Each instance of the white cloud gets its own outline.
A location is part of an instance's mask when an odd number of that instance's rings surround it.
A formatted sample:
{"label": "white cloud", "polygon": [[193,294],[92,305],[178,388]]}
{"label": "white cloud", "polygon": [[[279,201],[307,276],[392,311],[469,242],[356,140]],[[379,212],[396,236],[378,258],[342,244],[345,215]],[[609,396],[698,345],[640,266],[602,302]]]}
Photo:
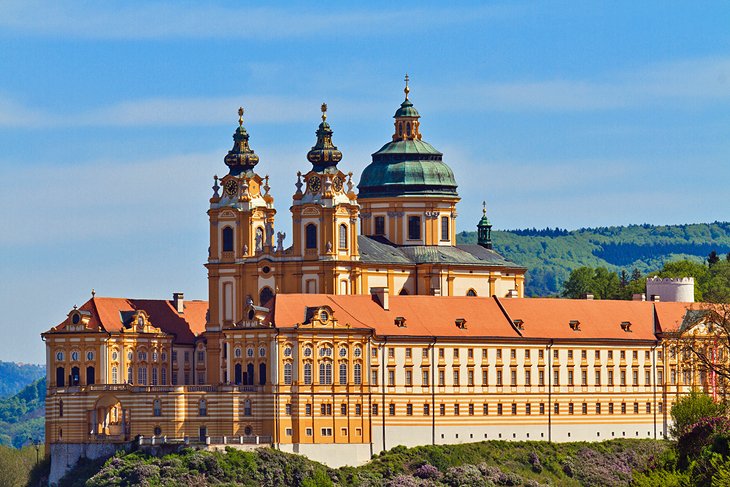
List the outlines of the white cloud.
{"label": "white cloud", "polygon": [[468,6],[460,8],[388,8],[342,12],[313,3],[310,8],[226,7],[194,2],[183,6],[175,2],[142,2],[134,4],[105,2],[44,2],[25,0],[7,0],[0,4],[0,26],[10,31],[29,35],[68,36],[78,38],[111,39],[221,38],[228,39],[254,39],[295,38],[307,36],[329,36],[346,32],[349,36],[366,35],[400,27],[404,18],[421,29],[447,24],[459,24],[516,14],[522,11],[521,7],[493,5],[480,7]]}

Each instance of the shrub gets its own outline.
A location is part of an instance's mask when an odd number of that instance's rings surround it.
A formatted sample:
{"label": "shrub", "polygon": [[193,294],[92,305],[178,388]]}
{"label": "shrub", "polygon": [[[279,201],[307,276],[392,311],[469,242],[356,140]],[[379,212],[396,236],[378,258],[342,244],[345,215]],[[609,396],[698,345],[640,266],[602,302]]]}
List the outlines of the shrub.
{"label": "shrub", "polygon": [[434,466],[427,463],[420,466],[414,471],[413,476],[423,479],[437,479],[442,477],[441,472]]}
{"label": "shrub", "polygon": [[686,433],[702,418],[711,417],[724,416],[726,412],[726,407],[722,404],[714,402],[710,396],[700,392],[694,391],[680,399],[672,406],[671,413],[673,423],[670,432],[675,439],[679,439],[682,435]]}

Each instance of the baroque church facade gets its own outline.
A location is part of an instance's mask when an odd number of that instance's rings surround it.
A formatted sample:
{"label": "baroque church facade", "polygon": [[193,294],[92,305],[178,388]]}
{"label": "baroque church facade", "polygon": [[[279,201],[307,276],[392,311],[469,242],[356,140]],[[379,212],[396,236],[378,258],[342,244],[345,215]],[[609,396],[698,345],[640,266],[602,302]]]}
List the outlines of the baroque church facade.
{"label": "baroque church facade", "polygon": [[171,301],[97,297],[70,311],[62,322],[43,334],[47,353],[46,441],[56,477],[79,457],[99,455],[137,440],[140,444],[269,445],[334,465],[366,462],[373,453],[396,446],[476,441],[485,439],[598,440],[619,437],[659,437],[666,434],[669,404],[691,384],[681,380],[681,365],[662,340],[664,331],[678,329],[686,311],[683,303],[535,299],[523,298],[525,268],[508,261],[493,250],[487,211],[477,225],[478,245],[456,244],[457,184],[441,153],[422,139],[420,118],[405,89],[405,99],[395,113],[393,138],[374,154],[358,180],[338,166],[344,157],[334,144],[325,104],[313,147],[297,179],[291,205],[292,243],[285,247],[285,234],[275,231],[276,212],[268,177],[258,174],[259,159],[251,147],[241,108],[233,146],[224,159],[229,172],[215,182],[209,204],[208,301],[189,301],[177,292]]}

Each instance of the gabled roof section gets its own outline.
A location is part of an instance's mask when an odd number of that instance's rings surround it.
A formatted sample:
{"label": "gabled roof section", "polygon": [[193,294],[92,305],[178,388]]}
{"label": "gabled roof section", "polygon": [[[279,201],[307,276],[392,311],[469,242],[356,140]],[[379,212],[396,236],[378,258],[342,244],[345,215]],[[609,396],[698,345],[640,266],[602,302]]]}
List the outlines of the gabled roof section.
{"label": "gabled roof section", "polygon": [[[276,327],[283,328],[305,323],[307,309],[326,305],[330,307],[341,325],[348,325],[354,329],[372,330],[377,336],[408,336],[466,338],[472,336],[519,337],[493,298],[459,297],[409,296],[389,296],[389,309],[385,310],[369,295],[278,294],[275,301],[273,319]],[[401,319],[405,326],[397,324]]]}
{"label": "gabled roof section", "polygon": [[398,246],[382,237],[361,236],[357,237],[362,262],[376,264],[430,264],[463,265],[491,267],[508,267],[512,269],[525,269],[525,268],[509,261],[495,251],[478,245],[436,246],[415,245],[411,246]]}
{"label": "gabled roof section", "polygon": [[[96,329],[112,333],[121,332],[123,328],[128,327],[133,316],[136,311],[146,311],[152,325],[166,333],[175,335],[175,342],[182,344],[192,344],[196,336],[204,332],[207,317],[208,305],[207,301],[184,301],[184,313],[178,314],[171,300],[156,300],[101,297],[93,297],[81,306],[79,310],[88,311],[91,315],[87,328]],[[68,318],[50,331],[63,331],[68,324]]]}
{"label": "gabled roof section", "polygon": [[[512,321],[521,320],[521,335],[528,338],[579,340],[594,339],[610,339],[655,340],[653,303],[633,301],[557,299],[543,298],[506,298],[499,301]],[[626,322],[630,323],[629,328],[621,324]]]}
{"label": "gabled roof section", "polygon": [[658,331],[671,333],[680,331],[685,322],[686,316],[689,310],[700,310],[700,303],[663,302],[654,303],[659,329]]}

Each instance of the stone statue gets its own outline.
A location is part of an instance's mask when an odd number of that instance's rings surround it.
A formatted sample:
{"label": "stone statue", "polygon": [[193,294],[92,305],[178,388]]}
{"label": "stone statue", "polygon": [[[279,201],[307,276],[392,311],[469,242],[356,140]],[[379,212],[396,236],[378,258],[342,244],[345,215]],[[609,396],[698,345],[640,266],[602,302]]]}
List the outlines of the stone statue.
{"label": "stone statue", "polygon": [[327,253],[331,253],[333,248],[331,241],[328,241],[326,245],[326,251]]}
{"label": "stone statue", "polygon": [[283,242],[287,235],[283,232],[277,232],[277,251],[282,251],[284,250],[283,246]]}
{"label": "stone statue", "polygon": [[255,248],[257,252],[261,251],[262,250],[263,240],[263,233],[260,229],[256,232],[255,241]]}

